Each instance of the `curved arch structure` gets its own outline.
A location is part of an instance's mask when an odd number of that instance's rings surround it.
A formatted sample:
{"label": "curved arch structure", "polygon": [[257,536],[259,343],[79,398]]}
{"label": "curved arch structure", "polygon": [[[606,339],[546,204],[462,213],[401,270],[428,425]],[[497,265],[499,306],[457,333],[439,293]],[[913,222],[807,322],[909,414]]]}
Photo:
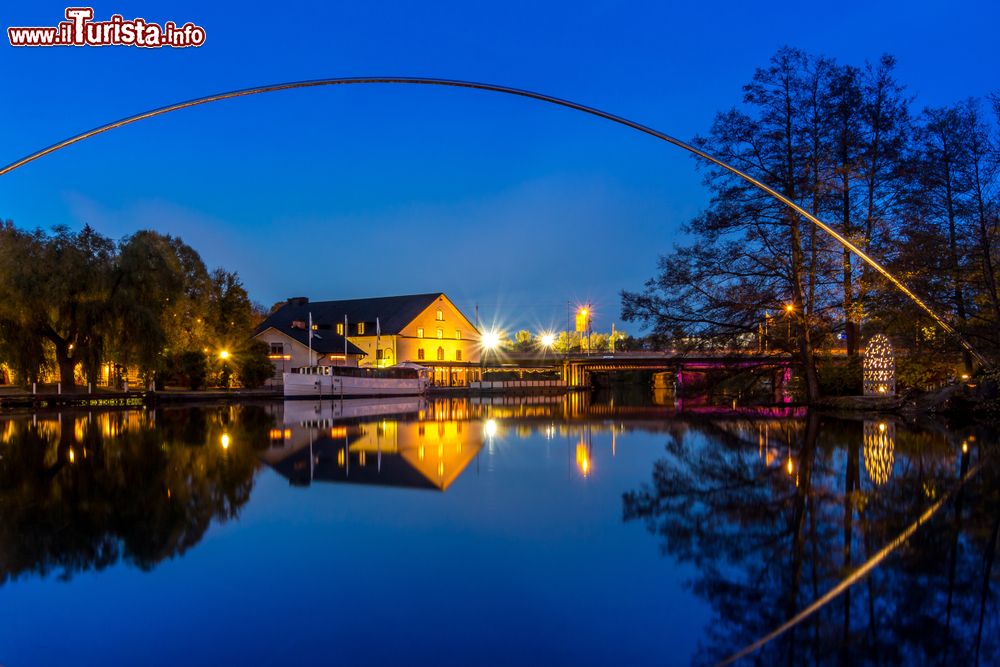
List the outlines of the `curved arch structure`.
{"label": "curved arch structure", "polygon": [[494,84],[443,79],[414,77],[349,77],[311,80],[274,84],[220,93],[170,105],[124,118],[71,137],[7,165],[0,170],[2,176],[51,153],[108,131],[171,112],[233,98],[292,89],[342,85],[394,84],[452,87],[488,91],[523,97],[583,112],[633,129],[671,144],[714,164],[745,180],[785,205],[826,233],[869,265],[928,314],[937,324],[958,340],[963,347],[984,366],[992,367],[991,363],[980,353],[956,330],[904,284],[870,256],[835,230],[786,197],[749,175],[713,156],[683,141],[633,121],[584,105],[540,93]]}

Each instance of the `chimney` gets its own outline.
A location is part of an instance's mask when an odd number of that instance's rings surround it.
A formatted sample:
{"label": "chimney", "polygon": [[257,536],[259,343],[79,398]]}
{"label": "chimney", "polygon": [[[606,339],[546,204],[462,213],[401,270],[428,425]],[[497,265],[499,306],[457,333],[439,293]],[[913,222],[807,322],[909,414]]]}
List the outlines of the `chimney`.
{"label": "chimney", "polygon": [[292,297],[288,299],[288,304],[292,306],[303,306],[309,303],[309,297]]}

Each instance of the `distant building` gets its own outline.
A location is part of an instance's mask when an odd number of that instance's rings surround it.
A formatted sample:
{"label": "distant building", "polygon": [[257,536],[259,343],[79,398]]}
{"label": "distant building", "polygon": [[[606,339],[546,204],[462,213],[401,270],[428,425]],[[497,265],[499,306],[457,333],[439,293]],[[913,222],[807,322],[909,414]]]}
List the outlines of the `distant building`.
{"label": "distant building", "polygon": [[[290,299],[270,315],[256,330],[255,337],[271,345],[271,358],[275,365],[276,380],[280,381],[281,373],[295,367],[308,365],[308,323],[311,317],[313,328],[314,363],[333,365],[390,366],[403,362],[412,362],[432,368],[432,382],[438,386],[464,386],[478,377],[480,355],[478,330],[444,293],[425,294],[348,300],[311,302],[303,297]],[[348,343],[346,355],[344,351],[344,335]]]}

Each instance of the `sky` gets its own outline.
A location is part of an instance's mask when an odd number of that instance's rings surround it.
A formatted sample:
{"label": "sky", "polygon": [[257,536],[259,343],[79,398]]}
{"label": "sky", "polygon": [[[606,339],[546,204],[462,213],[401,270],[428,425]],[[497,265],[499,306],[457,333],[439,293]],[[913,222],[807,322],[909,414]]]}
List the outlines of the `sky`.
{"label": "sky", "polygon": [[[561,329],[576,304],[591,303],[596,330],[640,328],[620,321],[620,290],[638,290],[656,271],[657,258],[683,239],[682,227],[708,203],[697,162],[677,149],[631,130],[573,111],[491,92],[402,86],[353,86],[288,91],[220,102],[159,117],[90,139],[0,177],[0,216],[26,228],[89,225],[116,239],[147,227],[179,236],[200,252],[206,263],[238,272],[253,299],[267,306],[294,295],[318,300],[444,291],[468,314],[507,329]],[[190,21],[206,29],[206,42],[199,48],[76,47],[19,49],[1,43],[0,165],[93,127],[146,110],[218,92],[277,82],[352,76],[419,76],[488,82],[537,91],[603,109],[687,140],[708,131],[715,114],[740,103],[742,87],[781,45],[789,45],[858,65],[890,52],[917,107],[947,104],[1000,89],[1000,53],[994,47],[1000,4],[993,2],[742,3],[738,2],[281,2],[131,2],[116,0],[93,5],[98,21],[116,13],[157,23]],[[66,4],[4,2],[2,27],[57,25]]]}

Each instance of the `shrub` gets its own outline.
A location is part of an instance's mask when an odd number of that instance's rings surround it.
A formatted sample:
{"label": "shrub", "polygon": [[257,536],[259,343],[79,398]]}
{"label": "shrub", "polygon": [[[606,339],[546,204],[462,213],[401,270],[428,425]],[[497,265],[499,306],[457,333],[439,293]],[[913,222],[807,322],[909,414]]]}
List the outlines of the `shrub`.
{"label": "shrub", "polygon": [[208,374],[208,365],[205,353],[194,351],[188,351],[179,354],[176,358],[175,369],[175,380],[193,390],[204,388]]}
{"label": "shrub", "polygon": [[268,357],[269,353],[269,344],[257,340],[249,342],[244,350],[238,355],[237,364],[237,376],[240,383],[244,388],[254,389],[262,386],[274,373],[274,366]]}
{"label": "shrub", "polygon": [[818,377],[821,391],[824,395],[831,396],[861,395],[863,390],[862,375],[862,366],[860,356],[849,357],[846,361],[840,360],[835,361],[831,356],[820,359],[817,369]]}

